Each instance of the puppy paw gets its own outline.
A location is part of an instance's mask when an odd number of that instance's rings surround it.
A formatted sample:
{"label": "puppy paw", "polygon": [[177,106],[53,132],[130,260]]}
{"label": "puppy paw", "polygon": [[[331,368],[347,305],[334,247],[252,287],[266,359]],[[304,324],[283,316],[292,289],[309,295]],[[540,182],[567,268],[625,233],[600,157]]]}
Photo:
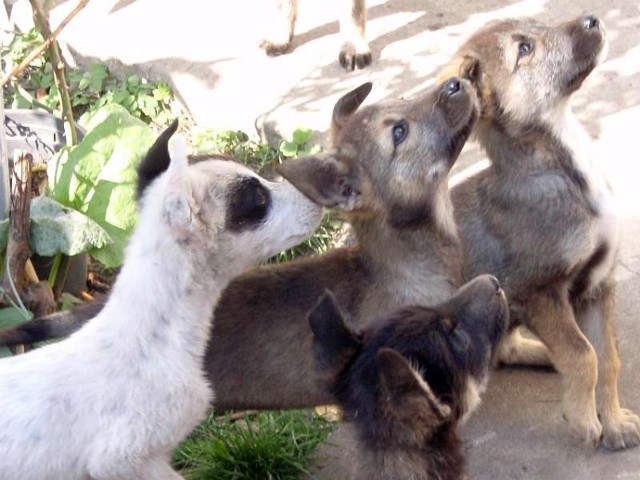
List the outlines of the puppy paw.
{"label": "puppy paw", "polygon": [[609,420],[603,422],[603,429],[602,446],[609,450],[620,450],[635,447],[640,445],[640,418],[630,410],[624,409],[620,409],[618,413]]}
{"label": "puppy paw", "polygon": [[594,408],[592,414],[584,415],[578,415],[565,413],[563,417],[568,421],[570,430],[573,436],[581,440],[588,446],[597,447],[601,439],[603,429]]}
{"label": "puppy paw", "polygon": [[264,39],[260,44],[260,48],[264,50],[267,55],[272,57],[277,56],[284,54],[288,52],[291,46],[291,40],[268,40]]}
{"label": "puppy paw", "polygon": [[350,42],[346,42],[342,47],[339,56],[339,63],[346,71],[353,71],[355,68],[362,69],[371,64],[372,60],[371,51],[367,48],[359,51],[354,44]]}

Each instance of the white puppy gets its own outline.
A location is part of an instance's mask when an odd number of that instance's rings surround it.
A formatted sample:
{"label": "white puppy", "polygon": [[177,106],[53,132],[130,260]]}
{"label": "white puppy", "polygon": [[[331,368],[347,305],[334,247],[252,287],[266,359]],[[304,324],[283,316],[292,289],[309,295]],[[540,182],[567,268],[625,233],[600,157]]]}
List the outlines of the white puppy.
{"label": "white puppy", "polygon": [[0,478],[4,480],[144,479],[153,480],[181,478],[169,465],[170,452],[204,417],[213,395],[201,366],[210,326],[209,317],[223,288],[232,278],[270,256],[301,241],[312,233],[321,218],[321,211],[288,183],[269,183],[238,163],[218,158],[206,159],[188,166],[184,143],[179,143],[171,161],[165,146],[176,125],[163,134],[139,168],[141,196],[140,221],[127,249],[126,260],[105,308],[79,332],[64,341],[0,361]]}

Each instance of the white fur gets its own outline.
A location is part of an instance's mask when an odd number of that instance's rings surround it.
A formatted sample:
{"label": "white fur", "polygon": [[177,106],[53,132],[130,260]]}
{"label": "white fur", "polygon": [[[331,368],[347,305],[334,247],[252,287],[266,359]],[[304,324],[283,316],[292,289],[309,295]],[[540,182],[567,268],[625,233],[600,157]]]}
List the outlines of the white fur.
{"label": "white fur", "polygon": [[607,243],[609,247],[606,258],[592,271],[589,281],[589,288],[595,287],[607,277],[613,268],[620,239],[621,229],[621,220],[619,209],[602,167],[593,154],[594,145],[587,132],[571,111],[567,101],[557,107],[545,120],[565,146],[573,153],[572,158],[576,167],[584,176],[588,185],[592,203],[598,211],[598,217],[591,229],[589,237],[581,240],[588,240],[588,245],[584,252],[584,261],[588,258],[600,244]]}
{"label": "white fur", "polygon": [[150,480],[181,478],[168,464],[172,449],[203,419],[213,394],[202,370],[210,317],[221,291],[231,278],[265,258],[309,236],[320,220],[321,211],[288,184],[272,184],[260,179],[272,194],[272,209],[263,224],[254,230],[237,233],[225,231],[226,185],[239,175],[256,175],[244,167],[231,161],[211,160],[188,166],[183,144],[178,143],[177,151],[167,172],[149,186],[142,202],[139,224],[128,246],[125,263],[103,311],[69,339],[0,362],[0,479],[5,480],[143,479]]}

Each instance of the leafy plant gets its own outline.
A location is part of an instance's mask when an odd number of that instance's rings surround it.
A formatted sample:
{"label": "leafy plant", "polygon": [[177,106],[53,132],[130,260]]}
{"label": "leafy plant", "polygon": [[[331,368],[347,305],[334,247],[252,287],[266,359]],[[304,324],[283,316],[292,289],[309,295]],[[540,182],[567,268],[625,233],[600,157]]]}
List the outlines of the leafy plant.
{"label": "leafy plant", "polygon": [[239,130],[218,131],[208,128],[201,128],[195,127],[191,133],[191,141],[199,153],[205,154],[214,153],[220,153],[232,156],[254,170],[259,174],[268,176],[273,175],[273,167],[279,163],[280,159],[277,151],[267,143],[258,142],[251,140],[247,134]]}
{"label": "leafy plant", "polygon": [[78,146],[64,148],[48,163],[49,195],[61,204],[79,211],[92,219],[106,231],[113,242],[90,250],[92,256],[107,266],[114,267],[122,264],[124,247],[137,220],[137,209],[135,201],[136,166],[156,137],[152,130],[141,121],[131,116],[124,108],[117,105],[108,105],[86,119],[88,132]]}
{"label": "leafy plant", "polygon": [[[93,63],[86,72],[76,69],[66,69],[66,77],[71,95],[71,102],[76,118],[88,112],[92,114],[106,105],[117,104],[125,108],[130,114],[146,123],[167,124],[172,116],[171,105],[173,93],[166,81],[152,82],[135,74],[129,75],[122,80],[115,78],[104,63]],[[52,66],[47,60],[44,53],[31,62],[30,66],[24,71],[19,82],[13,80],[5,92],[5,106],[13,108],[44,108],[52,112],[59,112],[61,108],[58,89],[55,84]],[[14,35],[12,41],[1,51],[4,71],[9,64],[18,64],[34,49],[43,43],[43,38],[35,27],[27,32]]]}
{"label": "leafy plant", "polygon": [[[51,198],[40,196],[34,198],[31,203],[30,230],[30,249],[39,256],[51,256],[60,253],[71,256],[86,252],[91,249],[100,249],[111,243],[111,238],[103,228],[90,218],[76,210],[65,207]],[[0,250],[4,250],[7,245],[9,225],[9,218],[0,221]]]}
{"label": "leafy plant", "polygon": [[287,158],[295,158],[302,155],[306,155],[318,153],[320,149],[319,145],[314,145],[310,143],[314,132],[311,129],[298,127],[292,134],[292,138],[289,140],[282,140],[279,146],[279,150],[282,155]]}
{"label": "leafy plant", "polygon": [[251,417],[246,415],[243,420],[235,422],[217,420],[212,414],[200,425],[188,439],[179,446],[174,455],[174,465],[193,480],[296,479],[307,472],[310,453],[332,432],[332,425],[321,417],[310,411],[263,412]]}

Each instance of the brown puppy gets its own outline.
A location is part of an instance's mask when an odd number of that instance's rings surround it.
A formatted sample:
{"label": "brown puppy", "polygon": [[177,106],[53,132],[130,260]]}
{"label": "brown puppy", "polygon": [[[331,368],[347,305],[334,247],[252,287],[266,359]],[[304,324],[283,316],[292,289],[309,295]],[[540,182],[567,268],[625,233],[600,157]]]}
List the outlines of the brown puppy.
{"label": "brown puppy", "polygon": [[[454,71],[473,81],[479,95],[481,114],[475,133],[492,163],[489,168],[454,189],[452,193],[460,232],[467,257],[467,274],[492,273],[501,281],[509,298],[512,322],[528,326],[549,349],[553,364],[562,375],[564,384],[564,415],[576,435],[593,444],[600,442],[608,449],[629,448],[640,444],[640,419],[633,413],[620,407],[617,383],[620,366],[615,335],[613,268],[618,246],[619,223],[610,189],[591,155],[588,136],[570,110],[569,99],[597,64],[603,53],[605,42],[604,28],[598,19],[589,15],[551,28],[530,19],[504,21],[490,25],[476,33],[462,46],[444,75]],[[507,348],[511,360],[517,360],[522,352]]]}
{"label": "brown puppy", "polygon": [[[342,97],[335,106],[332,126],[333,148],[319,155],[286,162],[282,167],[282,174],[315,201],[339,211],[351,224],[358,241],[357,247],[337,249],[323,256],[259,268],[234,280],[225,291],[218,306],[205,366],[216,385],[215,407],[220,409],[257,408],[289,408],[325,404],[332,401],[315,368],[312,351],[312,337],[306,316],[325,289],[332,289],[353,328],[359,328],[372,319],[406,305],[439,303],[450,296],[462,282],[462,258],[447,187],[447,176],[473,126],[476,115],[476,98],[468,84],[451,79],[432,89],[422,97],[412,101],[360,107],[372,85],[366,84]],[[0,332],[0,343],[37,341],[56,333],[69,333],[100,306],[93,303],[51,320],[37,319],[15,329]],[[63,328],[58,328],[64,319],[69,320]]]}
{"label": "brown puppy", "polygon": [[464,475],[464,459],[457,433],[457,424],[478,406],[480,386],[486,385],[497,344],[506,330],[508,319],[508,303],[494,276],[482,275],[465,285],[450,300],[433,307],[408,307],[378,319],[363,331],[356,333],[346,324],[333,296],[327,293],[310,315],[311,327],[314,333],[314,347],[318,368],[329,377],[331,391],[357,432],[358,480],[458,480]]}
{"label": "brown puppy", "polygon": [[[356,68],[362,69],[371,64],[371,52],[365,36],[366,20],[367,13],[365,0],[341,0],[340,30],[344,40],[339,55],[339,64],[348,71],[352,71]],[[286,53],[291,47],[297,15],[297,0],[275,0],[274,5],[277,9],[277,13],[273,22],[268,22],[272,27],[272,32],[263,41],[261,46],[269,56],[276,56]]]}

